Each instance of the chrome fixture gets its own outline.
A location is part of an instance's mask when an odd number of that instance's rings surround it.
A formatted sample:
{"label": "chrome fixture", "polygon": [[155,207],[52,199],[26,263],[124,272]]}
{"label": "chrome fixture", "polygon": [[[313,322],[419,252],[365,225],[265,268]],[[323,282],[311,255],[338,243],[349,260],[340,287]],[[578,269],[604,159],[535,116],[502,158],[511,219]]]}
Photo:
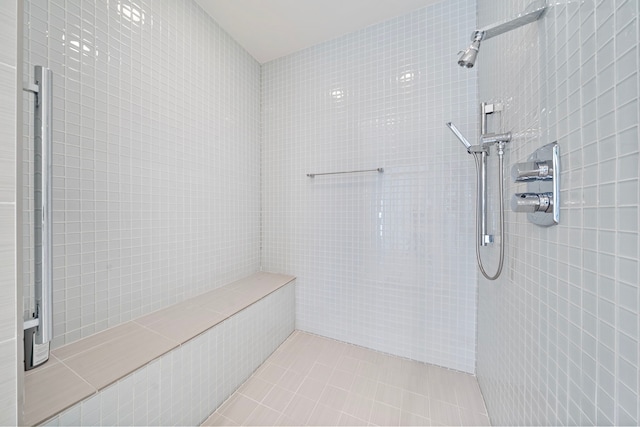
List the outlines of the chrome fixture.
{"label": "chrome fixture", "polygon": [[[447,121],[447,125],[467,149],[467,152],[473,155],[476,166],[477,176],[476,221],[476,255],[478,266],[483,276],[489,280],[496,280],[501,273],[504,261],[504,247],[505,243],[504,232],[504,209],[503,190],[504,168],[504,151],[507,143],[511,141],[511,133],[486,133],[486,122],[484,122],[488,104],[482,103],[481,112],[483,124],[482,129],[484,131],[480,138],[480,144],[475,146],[470,144],[453,123]],[[494,236],[487,233],[487,161],[492,146],[496,147],[499,164],[499,204],[500,226],[500,258],[498,267],[495,274],[489,275],[484,268],[480,252],[480,246],[486,246],[494,242]]]}
{"label": "chrome fixture", "polygon": [[313,178],[316,176],[325,175],[347,174],[358,173],[370,172],[374,172],[375,171],[379,173],[383,173],[385,169],[381,168],[378,168],[374,169],[362,170],[344,171],[338,172],[316,173],[311,173],[307,174],[308,177]]}
{"label": "chrome fixture", "polygon": [[470,46],[465,50],[460,52],[461,55],[458,61],[458,64],[463,67],[470,68],[474,66],[480,46],[480,42],[484,39],[484,32],[477,29],[472,35],[472,42]]}
{"label": "chrome fixture", "polygon": [[559,199],[560,193],[559,180],[560,168],[558,144],[554,142],[541,147],[530,155],[527,163],[519,163],[513,166],[511,172],[512,177],[515,182],[527,182],[528,192],[514,194],[511,201],[511,209],[515,212],[526,212],[530,222],[544,227],[558,224],[560,219]]}
{"label": "chrome fixture", "polygon": [[540,161],[535,161],[523,163],[519,163],[513,166],[511,171],[512,179],[516,182],[526,182],[536,180],[545,180],[552,179],[554,171],[551,163],[545,159]]}
{"label": "chrome fixture", "polygon": [[487,233],[487,160],[492,144],[502,148],[498,150],[498,155],[502,156],[504,152],[504,144],[511,140],[511,133],[493,134],[486,134],[481,137],[481,144],[472,146],[456,126],[451,122],[445,123],[465,147],[468,153],[473,154],[478,168],[478,209],[480,217],[478,231],[478,240],[482,246],[486,246],[494,241],[493,235]]}
{"label": "chrome fixture", "polygon": [[529,213],[538,212],[542,212],[546,213],[553,212],[552,193],[515,193],[512,199],[511,204],[512,210],[515,212],[525,212]]}
{"label": "chrome fixture", "polygon": [[483,135],[487,134],[487,128],[488,116],[498,112],[501,112],[503,108],[503,103],[490,103],[482,102],[480,106],[480,111],[481,117],[480,126],[481,124],[480,134]]}
{"label": "chrome fixture", "polygon": [[50,343],[53,337],[52,288],[53,280],[52,247],[52,144],[53,131],[52,126],[52,98],[53,78],[51,70],[40,66],[35,66],[35,84],[29,84],[24,90],[35,94],[34,123],[34,197],[34,277],[35,311],[32,318],[24,321],[24,344],[25,370],[29,370],[47,361],[49,357]]}
{"label": "chrome fixture", "polygon": [[501,142],[509,142],[511,139],[511,132],[496,134],[486,134],[481,136],[482,146],[488,146],[494,144],[498,144]]}
{"label": "chrome fixture", "polygon": [[[466,148],[468,153],[474,155],[476,162],[478,177],[478,201],[479,206],[477,210],[481,216],[477,230],[479,234],[478,240],[483,247],[493,242],[493,236],[487,233],[487,210],[486,206],[487,200],[486,192],[487,184],[487,157],[489,153],[489,146],[482,144],[473,146],[452,122],[445,123]],[[480,155],[480,160],[477,159]]]}
{"label": "chrome fixture", "polygon": [[471,36],[472,44],[465,50],[460,52],[461,55],[457,63],[462,67],[471,68],[474,66],[480,46],[480,42],[520,27],[535,21],[539,19],[547,7],[546,0],[536,0],[530,4],[524,12],[512,18],[485,27],[474,31]]}
{"label": "chrome fixture", "polygon": [[446,124],[455,135],[465,147],[466,148],[468,152],[470,152],[471,144],[464,136],[456,126],[451,122],[447,122]]}

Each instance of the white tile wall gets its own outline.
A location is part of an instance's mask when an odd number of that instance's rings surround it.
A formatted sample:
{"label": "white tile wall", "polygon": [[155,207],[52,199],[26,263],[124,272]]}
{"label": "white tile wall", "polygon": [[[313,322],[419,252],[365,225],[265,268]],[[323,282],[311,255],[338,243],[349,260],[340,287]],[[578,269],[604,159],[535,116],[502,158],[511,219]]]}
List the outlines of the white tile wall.
{"label": "white tile wall", "polygon": [[[262,256],[264,269],[297,275],[296,320],[299,329],[402,356],[474,373],[475,357],[476,285],[473,250],[473,163],[444,124],[451,119],[472,139],[477,125],[476,75],[455,65],[456,52],[467,42],[475,21],[475,0],[445,1],[263,65],[263,174],[262,201],[263,205]],[[384,173],[306,177],[307,173],[367,169],[384,167]]]}
{"label": "white tile wall", "polygon": [[[260,270],[260,66],[192,1],[107,1],[53,0],[25,2],[25,73],[36,64],[48,65],[54,72],[54,280],[54,346],[62,345]],[[30,253],[30,223],[27,215],[24,230],[25,254]],[[25,258],[25,283],[30,283],[31,258]],[[25,182],[29,181],[29,153],[25,145]],[[30,312],[31,291],[25,291],[25,316]],[[25,114],[25,140],[29,141],[30,132]]]}
{"label": "white tile wall", "polygon": [[[478,58],[480,101],[503,100],[506,104],[501,126],[517,134],[507,156],[510,163],[522,161],[538,146],[557,140],[561,150],[563,172],[561,182],[561,225],[545,229],[531,225],[523,215],[507,212],[507,256],[505,272],[497,282],[480,281],[478,328],[478,376],[493,424],[562,425],[637,425],[639,421],[639,336],[638,247],[639,154],[638,132],[639,42],[637,1],[555,1],[540,22],[484,42]],[[479,26],[515,16],[527,6],[528,0],[498,2],[479,0]],[[506,198],[523,188],[506,180]]]}
{"label": "white tile wall", "polygon": [[22,12],[21,0],[3,2],[0,18],[0,409],[0,425],[17,425],[21,424],[22,386],[23,382],[20,373],[22,366],[22,341],[20,333],[22,326],[18,319],[18,314],[22,296],[22,292],[18,287],[21,277],[17,267],[19,260],[17,234],[20,224],[16,215],[21,207],[17,188],[20,184],[18,161],[20,157],[17,142],[20,138],[21,130],[18,125],[21,114],[21,104],[17,94],[21,92],[18,77],[21,71],[21,52],[22,42],[17,38],[22,26],[18,18]]}
{"label": "white tile wall", "polygon": [[258,368],[276,348],[293,332],[295,325],[295,283],[290,283],[180,347],[168,353],[130,375],[46,422],[44,425],[52,426],[137,425],[199,425]]}

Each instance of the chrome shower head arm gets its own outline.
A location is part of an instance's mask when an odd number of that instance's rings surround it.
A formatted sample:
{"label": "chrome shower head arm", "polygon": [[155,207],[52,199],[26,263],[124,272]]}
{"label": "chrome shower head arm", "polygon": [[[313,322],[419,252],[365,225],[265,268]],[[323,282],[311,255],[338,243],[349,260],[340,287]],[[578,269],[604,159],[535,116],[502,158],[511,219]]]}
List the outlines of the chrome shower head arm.
{"label": "chrome shower head arm", "polygon": [[540,19],[547,7],[547,0],[534,0],[524,12],[513,18],[509,19],[484,27],[473,32],[471,45],[465,50],[461,52],[462,54],[458,60],[458,64],[463,67],[470,68],[474,66],[478,53],[481,41],[494,37]]}
{"label": "chrome shower head arm", "polygon": [[540,18],[547,8],[547,4],[546,0],[535,0],[528,5],[525,11],[515,17],[498,22],[484,27],[473,33],[482,32],[483,36],[482,40],[486,40],[530,23],[534,22]]}

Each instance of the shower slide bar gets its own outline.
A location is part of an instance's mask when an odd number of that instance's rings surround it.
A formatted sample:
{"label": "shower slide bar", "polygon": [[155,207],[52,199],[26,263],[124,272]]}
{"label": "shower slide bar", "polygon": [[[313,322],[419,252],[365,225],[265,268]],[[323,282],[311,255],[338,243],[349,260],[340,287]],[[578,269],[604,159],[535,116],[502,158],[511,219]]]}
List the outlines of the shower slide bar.
{"label": "shower slide bar", "polygon": [[385,169],[381,168],[377,168],[375,169],[360,170],[346,171],[337,172],[319,173],[311,173],[307,174],[306,173],[307,177],[314,178],[315,176],[326,175],[346,174],[359,173],[369,172],[373,172],[375,171],[379,173],[383,173]]}
{"label": "shower slide bar", "polygon": [[53,75],[51,70],[40,66],[35,66],[35,84],[29,84],[22,90],[34,93],[34,229],[34,279],[35,311],[32,318],[24,321],[24,344],[25,370],[29,370],[47,361],[49,357],[50,342],[53,338],[52,287],[53,280],[52,247],[52,142],[53,132],[52,123]]}

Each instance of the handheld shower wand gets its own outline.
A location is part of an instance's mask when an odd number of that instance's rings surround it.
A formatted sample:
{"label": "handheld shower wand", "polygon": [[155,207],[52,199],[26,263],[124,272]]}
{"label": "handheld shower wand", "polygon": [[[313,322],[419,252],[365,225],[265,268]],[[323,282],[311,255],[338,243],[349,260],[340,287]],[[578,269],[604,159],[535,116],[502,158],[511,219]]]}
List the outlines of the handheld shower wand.
{"label": "handheld shower wand", "polygon": [[[496,280],[500,275],[502,270],[504,259],[504,249],[505,245],[504,230],[503,171],[504,167],[503,164],[504,150],[506,143],[511,140],[511,133],[497,134],[486,134],[481,136],[481,144],[473,146],[468,141],[455,125],[451,122],[445,123],[466,148],[468,153],[472,154],[475,160],[477,175],[476,220],[476,229],[477,233],[476,244],[476,256],[479,269],[483,276],[489,280]],[[489,149],[491,145],[496,145],[499,163],[499,194],[500,234],[500,259],[498,267],[495,274],[490,276],[484,268],[480,252],[480,246],[485,246],[493,241],[493,236],[487,233],[487,158],[489,154]]]}
{"label": "handheld shower wand", "polygon": [[455,135],[465,147],[470,154],[470,152],[471,144],[464,136],[456,126],[451,122],[447,122],[446,124]]}

